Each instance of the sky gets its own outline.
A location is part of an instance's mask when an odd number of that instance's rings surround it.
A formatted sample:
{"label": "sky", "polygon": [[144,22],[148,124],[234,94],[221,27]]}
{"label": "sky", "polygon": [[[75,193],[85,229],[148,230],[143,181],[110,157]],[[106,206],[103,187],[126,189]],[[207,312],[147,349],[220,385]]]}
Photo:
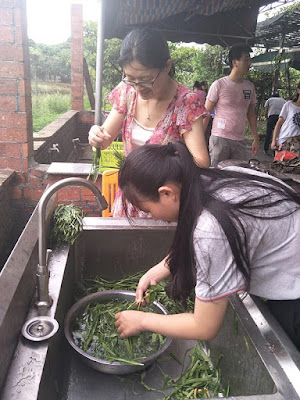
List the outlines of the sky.
{"label": "sky", "polygon": [[[83,4],[83,17],[85,21],[92,20],[97,21],[98,0],[27,0],[27,21],[28,37],[38,43],[42,43],[50,45],[65,42],[71,35],[71,27],[70,23],[71,15],[71,4]],[[274,2],[274,12],[270,11],[269,16],[271,16],[281,8],[275,6],[283,3],[283,0],[280,2]],[[258,21],[262,21],[265,17],[260,14]],[[293,3],[300,1],[296,0]]]}
{"label": "sky", "polygon": [[27,23],[28,37],[38,43],[43,43],[49,45],[65,42],[71,35],[71,4],[83,4],[83,16],[84,20],[92,20],[97,21],[98,0],[27,0]]}

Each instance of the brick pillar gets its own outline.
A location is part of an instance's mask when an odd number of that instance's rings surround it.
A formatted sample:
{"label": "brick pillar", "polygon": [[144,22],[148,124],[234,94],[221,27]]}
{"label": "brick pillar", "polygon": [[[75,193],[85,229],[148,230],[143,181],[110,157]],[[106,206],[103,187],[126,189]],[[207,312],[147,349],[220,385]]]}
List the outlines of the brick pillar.
{"label": "brick pillar", "polygon": [[26,0],[0,0],[0,168],[10,168],[19,172],[26,172],[28,169],[28,161],[33,152],[32,110],[31,103],[30,67],[27,31]]}
{"label": "brick pillar", "polygon": [[72,110],[80,111],[83,110],[84,81],[83,72],[83,19],[82,4],[72,4],[71,7],[71,93],[72,99],[71,104]]}

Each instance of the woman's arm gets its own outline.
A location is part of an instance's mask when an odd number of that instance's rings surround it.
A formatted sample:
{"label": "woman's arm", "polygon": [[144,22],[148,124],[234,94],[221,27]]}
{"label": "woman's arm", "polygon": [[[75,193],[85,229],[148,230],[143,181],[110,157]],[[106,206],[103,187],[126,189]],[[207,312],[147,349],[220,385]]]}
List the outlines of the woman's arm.
{"label": "woman's arm", "polygon": [[[210,113],[212,113],[213,110],[215,106],[215,103],[207,99],[206,98],[205,106],[206,110]],[[204,130],[205,131],[208,125],[210,119],[210,115],[209,117],[205,117],[203,122],[203,126]]]}
{"label": "woman's arm", "polygon": [[279,118],[276,124],[274,129],[273,136],[271,144],[271,149],[273,149],[274,150],[276,146],[276,141],[279,135],[280,131],[281,128],[285,120],[283,117],[279,117]]}
{"label": "woman's arm", "polygon": [[[154,266],[150,269],[143,275],[139,281],[136,292],[136,302],[140,302],[145,293],[148,289],[150,285],[155,285],[161,281],[162,280],[170,276],[170,271],[166,263],[166,258],[164,258],[161,262]],[[143,306],[146,303],[142,303]]]}
{"label": "woman's arm", "polygon": [[114,140],[120,132],[122,127],[125,116],[125,114],[121,114],[113,108],[110,112],[108,116],[102,126],[104,129],[100,130],[100,126],[96,125],[92,126],[89,132],[89,142],[92,146],[96,147],[100,147],[102,149],[106,149]]}
{"label": "woman's arm", "polygon": [[210,340],[216,336],[220,328],[225,314],[229,298],[225,297],[221,299],[211,302],[203,302],[196,299],[194,309],[194,313],[186,313],[170,315],[166,315],[137,311],[124,311],[116,314],[116,326],[120,334],[121,338],[138,334],[144,331],[152,331],[170,337],[177,338],[201,340]]}
{"label": "woman's arm", "polygon": [[183,134],[184,141],[190,152],[194,158],[197,164],[202,167],[210,167],[210,160],[206,144],[204,132],[205,132],[203,125],[203,119],[204,118],[200,117],[191,124],[192,130],[187,132]]}

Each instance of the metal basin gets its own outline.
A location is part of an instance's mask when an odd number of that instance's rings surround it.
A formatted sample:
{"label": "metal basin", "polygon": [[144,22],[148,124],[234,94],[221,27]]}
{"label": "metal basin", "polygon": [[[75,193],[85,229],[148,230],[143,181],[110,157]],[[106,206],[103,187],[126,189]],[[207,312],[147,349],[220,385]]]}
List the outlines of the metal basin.
{"label": "metal basin", "polygon": [[[89,303],[92,304],[109,301],[118,298],[133,302],[135,299],[135,292],[130,291],[112,290],[99,292],[86,296],[73,305],[66,315],[64,326],[65,335],[69,343],[72,347],[79,355],[82,360],[89,366],[98,371],[109,374],[117,374],[119,375],[128,374],[143,370],[150,366],[161,355],[167,350],[172,342],[172,338],[168,338],[161,348],[156,352],[140,361],[144,365],[128,365],[118,362],[110,362],[106,360],[91,356],[78,347],[74,342],[71,328],[75,319],[83,313]],[[153,311],[160,314],[168,314],[167,309],[156,300],[152,305]]]}

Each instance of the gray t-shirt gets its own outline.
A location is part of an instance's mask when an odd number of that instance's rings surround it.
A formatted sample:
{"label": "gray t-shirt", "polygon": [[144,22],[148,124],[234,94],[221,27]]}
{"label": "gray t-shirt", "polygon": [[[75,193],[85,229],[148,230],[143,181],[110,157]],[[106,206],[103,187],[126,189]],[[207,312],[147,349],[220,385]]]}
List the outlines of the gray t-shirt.
{"label": "gray t-shirt", "polygon": [[[267,220],[256,218],[248,218],[243,224],[247,237],[251,274],[249,293],[272,300],[283,300],[300,298],[300,257],[298,256],[300,245],[300,209],[286,218],[276,220]],[[196,295],[199,300],[210,301],[232,294],[245,288],[245,283],[242,275],[237,269],[229,244],[222,228],[212,214],[204,209],[198,220],[194,233],[194,244],[197,263],[197,282],[195,290]],[[252,193],[242,187],[238,187],[229,192],[228,189],[218,194],[221,198],[235,202],[252,195],[257,196],[257,189]],[[284,204],[276,207],[271,211],[275,214],[283,212]],[[251,173],[253,172],[243,168],[242,171]],[[238,168],[230,167],[229,169],[242,170]]]}
{"label": "gray t-shirt", "polygon": [[270,97],[265,103],[265,107],[268,107],[268,117],[271,115],[279,115],[284,104],[285,104],[285,100],[283,98],[277,97]]}

